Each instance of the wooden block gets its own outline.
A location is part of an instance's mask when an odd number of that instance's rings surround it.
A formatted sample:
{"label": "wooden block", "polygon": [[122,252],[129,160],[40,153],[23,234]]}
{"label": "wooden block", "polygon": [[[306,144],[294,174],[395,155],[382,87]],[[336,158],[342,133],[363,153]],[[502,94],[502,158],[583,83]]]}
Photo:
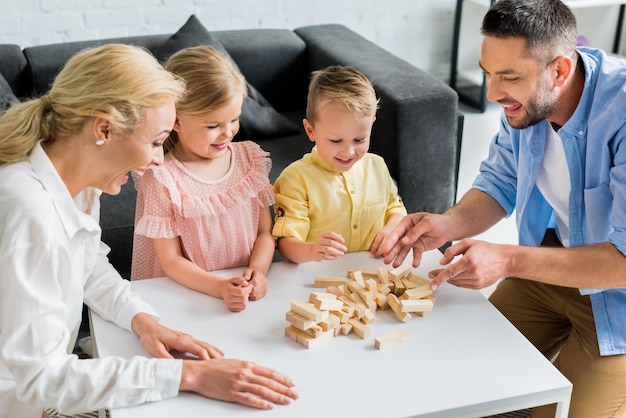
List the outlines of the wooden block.
{"label": "wooden block", "polygon": [[349,268],[348,271],[348,275],[350,278],[350,273],[357,270],[361,272],[362,277],[366,280],[370,278],[378,279],[378,275],[377,271],[366,270],[353,268]]}
{"label": "wooden block", "polygon": [[400,309],[399,302],[400,302],[396,295],[392,293],[391,293],[387,295],[387,300],[389,305],[392,309],[396,315],[402,322],[406,322],[412,317],[410,313],[406,312],[402,312],[401,307]]}
{"label": "wooden block", "polygon": [[305,317],[305,318],[313,320],[317,323],[324,319],[328,318],[328,311],[321,311],[312,304],[297,300],[291,302],[291,310]]}
{"label": "wooden block", "polygon": [[393,282],[395,286],[394,290],[394,294],[397,296],[401,296],[405,291],[405,287],[403,282],[402,279],[394,279]]}
{"label": "wooden block", "polygon": [[352,280],[347,282],[346,285],[349,290],[354,293],[364,292],[368,292],[364,285],[359,284],[357,281]]}
{"label": "wooden block", "polygon": [[333,315],[329,315],[329,318],[326,319],[321,321],[317,324],[321,329],[321,330],[325,332],[328,331],[333,330],[340,325],[340,322],[338,318]]}
{"label": "wooden block", "polygon": [[318,338],[321,334],[322,332],[327,331],[317,324],[314,324],[314,325],[307,329],[302,331],[308,335],[314,338]]}
{"label": "wooden block", "polygon": [[416,283],[412,282],[405,277],[406,278],[401,279],[402,282],[405,288],[406,289],[410,289],[414,288],[418,286]]}
{"label": "wooden block", "polygon": [[412,282],[417,284],[418,286],[425,285],[429,285],[431,281],[430,279],[424,277],[417,274],[413,272],[411,272],[407,275],[407,279]]}
{"label": "wooden block", "polygon": [[364,322],[362,323],[368,324],[375,320],[375,315],[373,311],[369,309],[366,309],[361,319]]}
{"label": "wooden block", "polygon": [[327,299],[317,300],[313,302],[313,305],[318,309],[322,311],[335,310],[339,310],[343,307],[343,302],[335,298],[336,299]]}
{"label": "wooden block", "polygon": [[348,335],[352,330],[353,326],[349,323],[344,323],[346,324],[341,324],[340,329],[342,334],[344,335]]}
{"label": "wooden block", "polygon": [[322,333],[316,338],[312,337],[304,332],[292,326],[285,327],[285,336],[301,345],[307,349],[315,346],[321,343],[330,339],[334,337],[334,331],[326,332]]}
{"label": "wooden block", "polygon": [[342,308],[342,311],[346,313],[351,317],[355,315],[355,307],[352,306],[345,303],[344,304]]}
{"label": "wooden block", "polygon": [[353,280],[361,286],[363,287],[365,286],[365,282],[362,274],[360,270],[354,270],[350,272],[349,275]]}
{"label": "wooden block", "polygon": [[292,325],[297,328],[301,330],[306,330],[317,323],[313,320],[307,318],[291,310],[286,313],[286,320]]}
{"label": "wooden block", "polygon": [[351,299],[345,296],[342,296],[338,298],[338,299],[344,302],[344,308],[346,304],[354,309],[354,315],[360,318],[363,314],[365,307],[363,304],[359,305],[357,304]]}
{"label": "wooden block", "polygon": [[[341,324],[346,323],[347,323],[349,319],[352,315],[342,310],[337,310],[339,311],[330,311],[330,315],[336,317]],[[351,312],[354,313],[354,311]]]}
{"label": "wooden block", "polygon": [[387,301],[387,295],[382,293],[377,293],[376,302],[377,305],[379,310],[385,310],[389,308],[389,305]]}
{"label": "wooden block", "polygon": [[338,297],[344,294],[342,289],[339,288],[341,287],[335,286],[330,286],[326,288],[326,290],[327,292],[332,294]]}
{"label": "wooden block", "polygon": [[398,267],[390,271],[389,272],[389,279],[393,280],[398,279],[400,279],[406,276],[411,268],[411,264],[406,264]]}
{"label": "wooden block", "polygon": [[379,267],[377,270],[378,278],[380,283],[386,285],[388,284],[389,278],[388,276],[389,272],[388,270],[383,267]]}
{"label": "wooden block", "polygon": [[377,286],[377,292],[386,295],[391,292],[391,291],[388,285],[379,283]]}
{"label": "wooden block", "polygon": [[431,311],[433,308],[433,301],[426,299],[422,299],[416,300],[409,299],[405,300],[400,300],[399,303],[400,310],[403,312],[422,312]]}
{"label": "wooden block", "polygon": [[346,278],[323,277],[316,277],[314,280],[314,287],[317,288],[326,288],[330,286],[339,286],[346,283],[348,279]]}
{"label": "wooden block", "polygon": [[354,318],[351,318],[348,322],[352,327],[352,332],[353,332],[358,336],[363,339],[369,338],[370,332],[369,328],[358,320]]}
{"label": "wooden block", "polygon": [[378,284],[376,280],[372,279],[367,279],[365,283],[365,286],[367,290],[371,293],[374,298],[375,296],[378,291]]}
{"label": "wooden block", "polygon": [[400,299],[421,299],[425,297],[433,294],[432,290],[430,289],[430,285],[422,285],[415,288],[406,290]]}
{"label": "wooden block", "polygon": [[382,336],[375,339],[375,347],[380,350],[396,345],[408,339],[409,333],[405,330],[398,330]]}

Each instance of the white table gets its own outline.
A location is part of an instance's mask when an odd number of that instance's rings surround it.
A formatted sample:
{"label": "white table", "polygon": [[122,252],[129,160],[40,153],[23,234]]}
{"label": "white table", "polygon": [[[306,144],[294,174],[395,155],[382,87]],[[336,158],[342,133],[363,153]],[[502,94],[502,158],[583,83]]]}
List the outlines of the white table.
{"label": "white table", "polygon": [[[273,411],[260,411],[239,405],[204,398],[195,394],[183,393],[176,398],[132,408],[111,410],[111,418],[170,417],[308,417],[319,418],[342,417],[480,417],[550,403],[558,403],[557,417],[567,417],[572,385],[477,291],[462,289],[446,284],[437,289],[434,310],[424,317],[415,317],[406,323],[399,322],[391,310],[377,311],[375,321],[369,324],[371,336],[364,340],[353,334],[333,338],[314,348],[306,349],[284,336],[285,316],[293,300],[308,300],[316,276],[345,276],[348,268],[373,270],[384,264],[365,253],[351,253],[331,262],[295,264],[281,262],[273,264],[268,275],[268,294],[262,300],[249,303],[245,311],[238,313],[228,311],[222,301],[187,289],[166,278],[133,282],[131,287],[159,311],[164,325],[189,333],[221,348],[228,357],[250,360],[274,368],[295,380],[301,398],[288,406],[277,406]],[[92,314],[92,323],[96,350],[99,356],[119,355],[128,358],[135,355],[146,355],[136,336]],[[410,335],[407,341],[384,350],[374,349],[374,338],[399,329],[406,329]],[[417,273],[423,275],[438,265],[441,253],[433,251],[425,254]],[[218,273],[229,277],[228,271]]]}

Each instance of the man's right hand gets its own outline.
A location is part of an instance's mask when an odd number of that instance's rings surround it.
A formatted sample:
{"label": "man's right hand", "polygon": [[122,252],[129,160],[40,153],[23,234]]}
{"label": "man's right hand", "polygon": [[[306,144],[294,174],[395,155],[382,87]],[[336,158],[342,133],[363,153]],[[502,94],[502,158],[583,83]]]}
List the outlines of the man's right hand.
{"label": "man's right hand", "polygon": [[425,212],[420,212],[406,215],[402,220],[387,237],[380,246],[380,256],[384,256],[384,262],[387,264],[393,263],[394,268],[400,266],[404,261],[410,250],[413,249],[413,267],[418,267],[421,262],[422,254],[426,251],[438,248],[445,244],[449,239],[450,234],[447,230],[448,218],[444,215],[433,214]]}

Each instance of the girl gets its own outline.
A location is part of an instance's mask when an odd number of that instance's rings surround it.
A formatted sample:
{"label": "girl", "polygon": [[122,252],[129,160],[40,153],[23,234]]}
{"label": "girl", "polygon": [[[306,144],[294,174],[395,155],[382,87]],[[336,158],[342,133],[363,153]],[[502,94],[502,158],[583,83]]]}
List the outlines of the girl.
{"label": "girl", "polygon": [[[229,58],[212,47],[200,46],[181,50],[166,62],[166,69],[179,76],[187,83],[187,96],[177,104],[177,115],[173,130],[165,144],[165,162],[143,173],[139,182],[131,279],[144,279],[166,275],[187,287],[223,299],[230,311],[240,311],[246,308],[248,300],[258,300],[267,293],[266,274],[273,258],[275,243],[271,233],[272,221],[269,207],[274,201],[274,192],[268,178],[271,162],[266,152],[251,141],[231,143],[238,130],[242,104],[247,93],[245,80]],[[241,277],[225,279],[209,271],[245,266]]]}
{"label": "girl", "polygon": [[[131,291],[129,283],[121,278],[107,259],[108,247],[100,243],[99,198],[101,192],[117,195],[131,170],[140,170],[163,161],[162,145],[175,121],[175,103],[184,93],[185,85],[160,65],[149,53],[137,47],[112,44],[83,51],[70,59],[56,78],[48,94],[12,107],[0,119],[0,283],[0,417],[41,418],[43,409],[52,408],[70,414],[99,409],[125,407],[172,397],[180,391],[193,391],[206,396],[267,409],[295,398],[289,379],[261,366],[223,358],[223,353],[216,347],[159,324],[156,312]],[[81,320],[83,302],[100,315],[137,334],[144,348],[153,358],[137,356],[130,360],[108,357],[80,361],[71,352]],[[192,354],[205,361],[172,359],[168,349]]]}

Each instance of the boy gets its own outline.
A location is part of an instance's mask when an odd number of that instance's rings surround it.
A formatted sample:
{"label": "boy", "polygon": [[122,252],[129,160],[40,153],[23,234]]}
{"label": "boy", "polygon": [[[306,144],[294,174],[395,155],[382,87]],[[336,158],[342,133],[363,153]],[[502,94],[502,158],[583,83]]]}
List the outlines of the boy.
{"label": "boy", "polygon": [[373,87],[367,78],[353,67],[331,66],[314,72],[309,87],[306,116],[303,123],[307,136],[315,145],[312,151],[286,168],[275,182],[276,197],[275,210],[276,216],[273,234],[278,241],[278,250],[283,257],[295,263],[311,261],[332,260],[346,252],[370,250],[375,255],[381,243],[407,213],[384,161],[380,156],[368,153],[371,131],[378,103]]}

